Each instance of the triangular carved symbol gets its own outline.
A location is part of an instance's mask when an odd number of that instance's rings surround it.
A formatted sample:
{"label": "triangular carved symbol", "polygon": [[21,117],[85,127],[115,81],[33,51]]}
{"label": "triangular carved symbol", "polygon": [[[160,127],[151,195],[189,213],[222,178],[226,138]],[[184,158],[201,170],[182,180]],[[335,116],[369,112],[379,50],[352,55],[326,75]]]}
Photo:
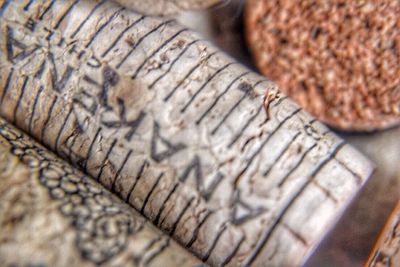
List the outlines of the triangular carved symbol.
{"label": "triangular carved symbol", "polygon": [[32,48],[28,49],[29,47],[25,44],[19,41],[14,38],[14,32],[12,28],[8,26],[7,26],[6,30],[7,30],[6,46],[7,52],[7,58],[10,62],[14,63],[15,60],[19,61],[25,58],[34,52],[37,48],[37,47]]}
{"label": "triangular carved symbol", "polygon": [[160,135],[160,128],[157,122],[154,123],[154,124],[152,140],[151,141],[151,156],[156,162],[160,162],[187,147],[182,143],[180,143],[174,144],[165,138]]}
{"label": "triangular carved symbol", "polygon": [[243,201],[240,197],[240,190],[237,194],[235,202],[233,204],[234,206],[232,212],[232,223],[235,225],[240,225],[257,216],[266,211],[264,208],[260,207],[254,208],[249,205]]}

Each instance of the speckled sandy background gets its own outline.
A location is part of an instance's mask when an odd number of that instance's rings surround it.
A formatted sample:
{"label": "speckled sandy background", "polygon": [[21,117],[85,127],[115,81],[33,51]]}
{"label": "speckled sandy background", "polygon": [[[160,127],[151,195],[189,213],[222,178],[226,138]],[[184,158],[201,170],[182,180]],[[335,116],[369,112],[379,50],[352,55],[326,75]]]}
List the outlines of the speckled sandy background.
{"label": "speckled sandy background", "polygon": [[[370,158],[376,165],[376,170],[360,194],[334,228],[320,247],[309,260],[306,266],[312,267],[317,266],[361,266],[365,261],[384,223],[400,196],[400,127],[369,134],[347,134],[337,133]],[[244,1],[239,0],[226,1],[209,11],[195,12],[187,12],[180,15],[179,21],[200,32],[213,41],[224,50],[250,68],[255,69],[245,45],[243,38],[242,10]]]}

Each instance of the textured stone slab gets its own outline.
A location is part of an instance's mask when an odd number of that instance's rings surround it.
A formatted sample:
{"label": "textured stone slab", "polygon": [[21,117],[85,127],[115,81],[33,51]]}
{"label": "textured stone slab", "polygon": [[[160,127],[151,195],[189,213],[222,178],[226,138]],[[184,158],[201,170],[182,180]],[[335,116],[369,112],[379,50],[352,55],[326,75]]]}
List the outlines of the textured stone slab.
{"label": "textured stone slab", "polygon": [[[1,29],[0,114],[96,179],[205,261],[213,265],[250,266],[293,266],[301,264],[309,255],[371,173],[372,167],[365,158],[279,92],[275,85],[237,63],[193,32],[165,18],[143,16],[107,2],[83,1],[35,1],[27,7],[16,1],[2,6]],[[265,93],[270,101],[264,104]]]}
{"label": "textured stone slab", "polygon": [[110,193],[97,183],[27,137],[0,118],[0,259],[3,266],[96,266],[100,264],[104,266],[204,266],[201,262],[152,225],[137,212]]}

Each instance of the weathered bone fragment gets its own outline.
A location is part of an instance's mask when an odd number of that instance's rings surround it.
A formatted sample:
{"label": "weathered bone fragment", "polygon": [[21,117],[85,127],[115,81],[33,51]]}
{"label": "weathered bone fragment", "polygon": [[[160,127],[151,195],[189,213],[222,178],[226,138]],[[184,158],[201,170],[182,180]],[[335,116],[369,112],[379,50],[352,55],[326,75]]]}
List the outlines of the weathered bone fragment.
{"label": "weathered bone fragment", "polygon": [[201,266],[201,262],[152,225],[141,215],[97,183],[21,133],[2,119],[0,119],[0,249],[0,258],[3,266],[94,266],[101,264],[112,266]]}
{"label": "weathered bone fragment", "polygon": [[274,84],[240,65],[200,37],[171,20],[138,14],[106,1],[35,1],[25,6],[21,0],[2,5],[0,51],[0,114],[113,191],[204,261],[213,265],[248,266],[293,266],[301,264],[311,253],[371,173],[371,163],[278,91]]}
{"label": "weathered bone fragment", "polygon": [[388,220],[379,237],[371,253],[369,258],[365,264],[366,267],[372,267],[391,266],[395,267],[400,265],[400,200],[396,206]]}

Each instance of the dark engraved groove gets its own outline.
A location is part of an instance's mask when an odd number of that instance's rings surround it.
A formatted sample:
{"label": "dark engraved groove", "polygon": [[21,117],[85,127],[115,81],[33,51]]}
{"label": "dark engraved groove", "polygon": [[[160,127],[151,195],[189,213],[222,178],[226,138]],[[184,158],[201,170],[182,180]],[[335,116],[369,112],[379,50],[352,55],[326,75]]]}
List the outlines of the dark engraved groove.
{"label": "dark engraved groove", "polygon": [[128,204],[131,196],[131,195],[135,188],[139,180],[142,178],[145,167],[149,165],[149,164],[147,160],[145,160],[140,168],[140,169],[137,175],[136,176],[135,182],[133,184],[127,195],[126,200],[126,201]]}
{"label": "dark engraved groove", "polygon": [[[294,135],[285,147],[273,161],[275,163],[279,161],[281,157],[282,157],[295,141],[297,138],[298,137],[300,136],[301,132],[299,132]],[[274,165],[272,164],[263,174],[264,177],[268,176],[269,172],[273,169]]]}
{"label": "dark engraved groove", "polygon": [[148,32],[140,38],[139,39],[132,47],[129,51],[123,58],[116,66],[117,69],[119,69],[122,65],[130,56],[141,43],[144,40],[150,35],[158,30],[162,27],[171,23],[175,21],[176,20],[170,19],[172,20],[165,21],[159,24],[159,25]]}
{"label": "dark engraved groove", "polygon": [[1,6],[0,9],[0,17],[2,16],[5,10],[11,1],[12,0],[5,0]]}
{"label": "dark engraved groove", "polygon": [[13,120],[12,120],[14,125],[16,125],[17,115],[18,110],[25,92],[26,86],[29,78],[30,77],[26,76],[23,82],[22,86],[20,90],[20,94],[19,94],[15,108],[13,114]]}
{"label": "dark engraved groove", "polygon": [[71,108],[68,113],[62,124],[62,125],[58,133],[57,134],[55,142],[53,149],[57,155],[58,153],[59,155],[59,141],[62,134],[65,128],[67,123],[68,123],[69,118],[71,115],[73,111],[73,109]]}
{"label": "dark engraved groove", "polygon": [[246,167],[243,169],[235,179],[235,180],[234,184],[237,185],[239,181],[239,180],[242,176],[242,174],[246,172],[246,171],[252,163],[256,156],[261,152],[264,147],[268,142],[281,127],[289,120],[293,117],[299,112],[302,110],[299,108],[298,108],[287,117],[279,123],[279,124],[268,136],[262,143],[259,147],[252,155],[247,161]]}
{"label": "dark engraved groove", "polygon": [[164,172],[162,172],[158,177],[156,181],[147,195],[144,201],[140,211],[142,215],[143,214],[144,216],[144,211],[147,204],[152,194],[158,185],[164,175]]}
{"label": "dark engraved groove", "polygon": [[138,19],[125,28],[123,31],[121,31],[117,37],[109,47],[102,53],[101,57],[105,57],[115,46],[120,40],[124,35],[124,34],[137,24],[146,18],[147,17],[143,15]]}
{"label": "dark engraved groove", "polygon": [[50,120],[50,119],[53,114],[53,110],[58,99],[58,96],[55,96],[50,107],[48,113],[47,111],[47,116],[42,127],[41,135],[40,140],[43,144],[44,142],[44,136],[46,132],[46,129]]}
{"label": "dark engraved groove", "polygon": [[305,158],[308,154],[309,153],[316,147],[317,147],[317,143],[315,143],[305,151],[298,162],[295,165],[284,177],[280,182],[279,181],[278,187],[282,187],[283,185],[290,176],[301,164]]}
{"label": "dark engraved groove", "polygon": [[280,212],[274,221],[272,226],[265,232],[262,235],[254,250],[244,263],[243,266],[250,266],[259,255],[277,226],[278,226],[281,221],[283,217],[292,205],[304,191],[307,187],[313,180],[319,172],[326,164],[330,162],[345,144],[342,140],[327,158],[322,161],[318,166],[311,174],[307,180],[294,195],[286,205]]}
{"label": "dark engraved groove", "polygon": [[204,40],[202,39],[196,39],[187,45],[178,55],[171,63],[167,70],[151,83],[149,87],[151,90],[157,83],[159,81],[167,75],[175,64],[191,46],[198,42]]}
{"label": "dark engraved groove", "polygon": [[[214,135],[225,122],[233,112],[247,96],[251,94],[251,92],[247,91],[243,94],[243,95],[230,109],[223,117],[222,119],[212,131],[211,134]],[[256,82],[252,87],[253,88],[254,88],[264,81],[266,80],[264,79],[261,80]]]}
{"label": "dark engraved groove", "polygon": [[62,22],[69,13],[73,8],[79,1],[80,0],[75,0],[68,8],[66,11],[60,18],[57,22],[54,27],[55,30],[58,29],[58,28]]}
{"label": "dark engraved groove", "polygon": [[186,204],[185,206],[181,211],[178,216],[177,219],[174,224],[173,224],[169,233],[172,237],[174,235],[177,227],[183,216],[189,208],[190,207],[192,203],[195,198],[193,196]]}
{"label": "dark engraved groove", "polygon": [[226,230],[227,229],[227,225],[225,223],[223,226],[218,232],[211,246],[204,256],[202,257],[202,261],[205,262],[206,262],[215,248],[219,240],[222,235]]}
{"label": "dark engraved groove", "polygon": [[117,139],[114,139],[107,152],[101,164],[101,167],[99,172],[96,178],[96,179],[98,182],[101,177],[106,164],[105,165],[106,161],[109,161],[109,157],[113,149],[117,142]]}
{"label": "dark engraved groove", "polygon": [[203,64],[203,63],[208,61],[211,57],[217,53],[218,53],[218,51],[214,51],[216,52],[211,53],[205,58],[203,59],[197,64],[187,73],[183,79],[178,82],[178,83],[174,88],[164,99],[165,102],[169,100],[177,90],[191,74]]}
{"label": "dark engraved groove", "polygon": [[101,127],[97,129],[96,133],[89,146],[88,151],[85,158],[86,159],[84,165],[83,170],[84,168],[85,173],[87,173],[87,164],[91,156],[92,151],[94,144],[100,133],[102,129]]}
{"label": "dark engraved groove", "polygon": [[155,257],[159,255],[168,247],[170,242],[170,238],[167,238],[164,244],[160,246],[160,248],[156,251],[145,261],[144,266],[146,266],[151,263],[151,261],[155,259]]}
{"label": "dark engraved groove", "polygon": [[185,28],[180,30],[174,34],[163,43],[147,57],[145,59],[139,66],[135,72],[131,77],[133,79],[135,79],[141,70],[145,65],[151,57],[152,57],[156,54],[167,45],[182,33],[186,31],[188,31],[189,30]]}
{"label": "dark engraved groove", "polygon": [[236,254],[240,247],[244,241],[245,240],[245,236],[242,236],[242,237],[232,251],[222,262],[220,265],[220,266],[224,266],[230,263],[230,262]]}
{"label": "dark engraved groove", "polygon": [[125,9],[123,8],[121,8],[119,9],[111,15],[109,19],[99,27],[93,36],[91,36],[91,38],[87,44],[86,43],[85,48],[88,48],[94,41],[100,33],[108,24],[112,22],[112,21],[117,15],[119,13],[123,10]]}
{"label": "dark engraved groove", "polygon": [[237,64],[236,62],[232,62],[225,65],[221,68],[217,70],[214,74],[210,76],[202,86],[193,94],[189,100],[180,111],[182,113],[186,111],[186,110],[191,104],[194,100],[203,90],[217,75],[232,65]]}
{"label": "dark engraved groove", "polygon": [[32,114],[29,121],[28,128],[28,133],[31,134],[32,134],[32,130],[34,118],[36,114],[36,109],[38,102],[39,99],[43,91],[44,87],[41,85],[35,97],[32,109]]}
{"label": "dark engraved groove", "polygon": [[208,211],[208,212],[203,218],[196,228],[194,230],[193,234],[191,238],[187,243],[184,247],[191,248],[195,241],[197,240],[200,229],[208,219],[214,212],[212,211]]}
{"label": "dark engraved groove", "polygon": [[227,86],[223,92],[218,95],[213,102],[207,109],[200,117],[196,122],[196,124],[200,124],[201,122],[216,105],[220,99],[220,98],[226,94],[236,81],[237,81],[244,76],[250,73],[249,71],[246,71],[232,80]]}
{"label": "dark engraved groove", "polygon": [[165,208],[166,204],[174,193],[175,193],[180,184],[177,182],[174,186],[173,188],[168,194],[166,198],[163,202],[156,216],[154,221],[154,225],[158,225],[160,218],[161,215]]}
{"label": "dark engraved groove", "polygon": [[49,5],[45,8],[44,12],[39,16],[39,20],[43,20],[43,19],[46,14],[52,7],[56,1],[57,0],[52,0]]}
{"label": "dark engraved groove", "polygon": [[[72,149],[75,144],[76,141],[79,136],[78,134],[74,134],[72,138],[73,138],[70,145],[68,147],[68,158],[72,163],[73,159],[72,161],[72,156],[73,152]],[[79,163],[78,164],[79,166]]]}
{"label": "dark engraved groove", "polygon": [[13,69],[12,67],[9,73],[4,87],[3,90],[0,101],[0,104],[2,104],[4,100],[5,96],[7,93],[9,89],[11,83],[11,79],[14,71],[14,67]]}
{"label": "dark engraved groove", "polygon": [[30,5],[36,0],[29,0],[28,2],[23,8],[24,11],[28,11],[30,7]]}
{"label": "dark engraved groove", "polygon": [[70,37],[71,39],[75,37],[83,27],[86,23],[91,17],[100,6],[104,4],[107,0],[103,0],[101,1],[95,5],[95,6],[90,12],[86,18],[82,21],[76,29],[71,35]]}
{"label": "dark engraved groove", "polygon": [[349,168],[346,164],[339,160],[340,159],[335,158],[335,161],[338,163],[345,169],[355,177],[357,181],[357,184],[361,184],[363,180],[362,177]]}
{"label": "dark engraved groove", "polygon": [[133,151],[134,150],[130,149],[124,159],[120,167],[116,173],[113,180],[112,184],[111,191],[115,193],[119,193],[115,191],[115,185],[117,180],[125,166],[129,159]]}
{"label": "dark engraved groove", "polygon": [[[242,135],[243,133],[251,123],[259,114],[264,108],[262,105],[253,116],[249,118],[249,119],[241,129],[235,136],[230,143],[229,142],[228,148],[231,148],[237,141]],[[279,105],[283,100],[287,98],[287,96],[285,96],[285,97],[281,99],[277,102],[275,106]],[[215,131],[214,135],[216,133]]]}

